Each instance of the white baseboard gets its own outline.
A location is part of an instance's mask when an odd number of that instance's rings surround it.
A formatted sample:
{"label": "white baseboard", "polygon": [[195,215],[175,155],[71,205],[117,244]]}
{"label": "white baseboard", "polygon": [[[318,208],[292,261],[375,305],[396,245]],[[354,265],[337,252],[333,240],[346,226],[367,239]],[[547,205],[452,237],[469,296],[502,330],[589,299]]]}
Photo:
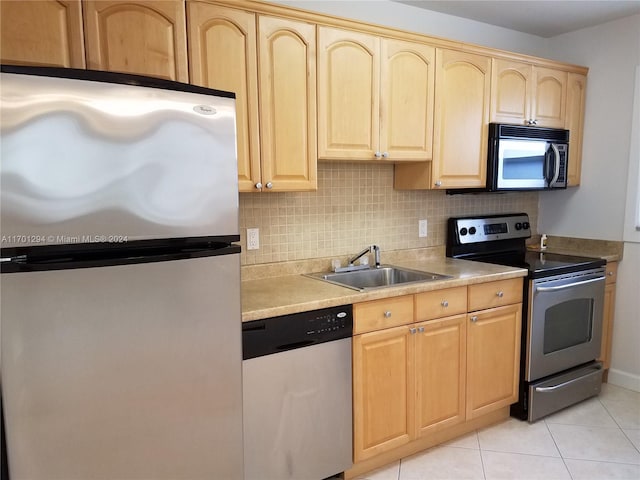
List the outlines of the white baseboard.
{"label": "white baseboard", "polygon": [[619,386],[633,391],[640,392],[640,376],[636,375],[612,368],[609,369],[607,382],[611,384]]}

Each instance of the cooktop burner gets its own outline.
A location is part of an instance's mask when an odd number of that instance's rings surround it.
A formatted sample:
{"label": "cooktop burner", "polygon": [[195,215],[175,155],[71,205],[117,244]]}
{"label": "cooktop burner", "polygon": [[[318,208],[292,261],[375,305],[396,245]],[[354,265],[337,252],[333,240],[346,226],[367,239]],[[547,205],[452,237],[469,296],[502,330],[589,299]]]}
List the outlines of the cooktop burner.
{"label": "cooktop burner", "polygon": [[530,278],[537,278],[592,269],[605,265],[606,261],[602,259],[553,253],[529,251],[526,248],[526,239],[531,237],[529,218],[526,213],[456,218],[449,218],[447,245],[447,256],[528,269]]}

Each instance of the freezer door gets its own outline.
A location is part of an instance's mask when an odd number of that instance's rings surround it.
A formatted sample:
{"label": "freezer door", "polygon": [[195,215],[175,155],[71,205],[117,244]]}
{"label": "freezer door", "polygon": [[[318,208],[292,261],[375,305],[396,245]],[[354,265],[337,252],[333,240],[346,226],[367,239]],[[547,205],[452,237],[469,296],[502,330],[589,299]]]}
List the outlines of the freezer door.
{"label": "freezer door", "polygon": [[11,479],[39,480],[136,479],[241,479],[243,475],[242,432],[240,270],[238,254],[171,261],[84,269],[1,274],[2,388]]}
{"label": "freezer door", "polygon": [[10,73],[1,73],[0,110],[1,161],[0,168],[0,207],[2,226],[1,248],[102,242],[118,243],[161,238],[195,237],[238,234],[238,197],[234,99],[197,93],[106,82]]}

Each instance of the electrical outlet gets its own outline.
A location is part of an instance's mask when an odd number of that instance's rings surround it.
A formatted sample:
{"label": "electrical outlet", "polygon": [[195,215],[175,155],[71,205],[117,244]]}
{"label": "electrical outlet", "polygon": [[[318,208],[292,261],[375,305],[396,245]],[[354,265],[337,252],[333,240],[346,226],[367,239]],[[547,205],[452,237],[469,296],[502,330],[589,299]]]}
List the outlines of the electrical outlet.
{"label": "electrical outlet", "polygon": [[248,228],[247,231],[247,250],[255,250],[259,249],[259,228]]}
{"label": "electrical outlet", "polygon": [[422,219],[424,220],[419,220],[419,237],[423,238],[427,237],[428,227],[428,223],[426,219]]}

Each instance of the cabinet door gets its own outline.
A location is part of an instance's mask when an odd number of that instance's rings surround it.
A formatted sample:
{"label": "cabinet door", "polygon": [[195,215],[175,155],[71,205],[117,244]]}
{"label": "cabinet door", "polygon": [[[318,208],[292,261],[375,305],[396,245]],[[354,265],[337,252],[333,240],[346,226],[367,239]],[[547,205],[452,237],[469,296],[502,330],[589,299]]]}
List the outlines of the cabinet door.
{"label": "cabinet door", "polygon": [[433,130],[434,76],[435,48],[427,45],[383,38],[381,45],[381,85],[380,108],[380,149],[384,157],[394,161],[403,160],[430,160],[432,156]]}
{"label": "cabinet door", "polygon": [[585,110],[586,88],[586,76],[580,74],[568,73],[567,104],[565,128],[570,130],[569,155],[568,168],[568,186],[575,186],[580,185],[582,154],[582,148]]}
{"label": "cabinet door", "polygon": [[605,285],[605,290],[603,314],[603,322],[601,346],[601,350],[599,360],[603,362],[603,369],[610,369],[611,359],[611,353],[612,335],[615,310],[615,305],[616,283]]}
{"label": "cabinet door", "polygon": [[239,191],[257,191],[256,186],[261,180],[258,105],[257,68],[257,39],[255,14],[201,2],[188,2],[189,36],[189,64],[192,83],[207,87],[236,93],[236,125]]}
{"label": "cabinet door", "polygon": [[532,73],[532,66],[524,63],[500,59],[493,59],[491,85],[491,121],[498,123],[508,123],[524,125],[531,117]]}
{"label": "cabinet door", "polygon": [[479,55],[442,49],[436,49],[436,84],[434,134],[434,155],[432,169],[432,180],[436,188],[461,188],[484,187],[486,183],[487,143],[489,112],[491,58]]}
{"label": "cabinet door", "polygon": [[466,415],[467,421],[516,402],[518,398],[519,364],[520,355],[521,309],[523,304],[515,304],[468,314],[467,333],[467,374]]}
{"label": "cabinet door", "polygon": [[467,315],[459,315],[417,324],[416,349],[416,422],[419,435],[425,435],[465,421],[466,321]]}
{"label": "cabinet door", "polygon": [[535,67],[533,70],[534,79],[533,88],[533,108],[532,116],[538,126],[557,128],[564,128],[565,124],[567,91],[568,73],[548,68]]}
{"label": "cabinet door", "polygon": [[149,2],[141,1],[89,0],[84,3],[85,28],[88,68],[146,75],[184,82],[188,82],[186,35],[186,26],[184,1],[157,1]]}
{"label": "cabinet door", "polygon": [[415,336],[411,334],[409,326],[402,326],[355,336],[353,340],[354,445],[354,462],[362,461],[409,442],[414,436],[414,399],[412,382],[414,377],[414,353],[413,340]]}
{"label": "cabinet door", "polygon": [[372,160],[376,158],[375,153],[379,151],[379,115],[380,39],[372,35],[321,26],[318,30],[318,154],[320,159],[359,159]]}
{"label": "cabinet door", "polygon": [[46,0],[42,1],[0,1],[0,29],[2,37],[0,44],[0,55],[2,63],[80,68],[85,68],[83,31],[81,5],[79,0]]}
{"label": "cabinet door", "polygon": [[[606,275],[605,292],[603,312],[603,326],[602,335],[601,352],[599,360],[603,362],[605,370],[610,367],[611,357],[611,349],[613,334],[613,330],[615,311],[615,302],[618,262],[608,262],[606,266]],[[605,373],[605,382],[607,377],[607,373]]]}
{"label": "cabinet door", "polygon": [[259,16],[259,103],[261,131],[262,182],[266,188],[275,191],[298,190],[313,190],[317,189],[316,114],[316,62],[315,25],[271,17]]}

